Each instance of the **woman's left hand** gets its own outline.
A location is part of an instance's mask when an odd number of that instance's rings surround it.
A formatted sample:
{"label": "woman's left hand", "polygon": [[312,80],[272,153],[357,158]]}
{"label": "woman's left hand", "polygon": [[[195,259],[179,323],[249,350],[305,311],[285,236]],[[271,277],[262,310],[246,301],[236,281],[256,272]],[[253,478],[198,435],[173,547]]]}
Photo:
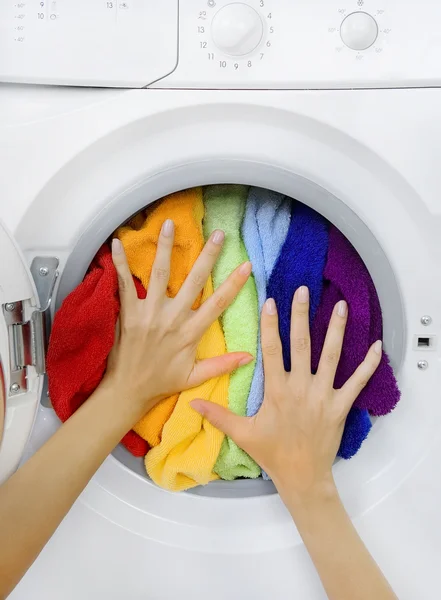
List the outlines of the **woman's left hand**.
{"label": "woman's left hand", "polygon": [[135,405],[140,417],[150,410],[160,400],[173,394],[197,386],[208,379],[228,373],[253,360],[253,356],[243,352],[231,353],[197,362],[196,350],[201,337],[208,328],[233,301],[248,279],[252,268],[249,262],[240,265],[198,310],[193,311],[191,307],[203,288],[221,251],[225,234],[218,230],[213,232],[176,297],[171,299],[166,294],[169,277],[174,235],[173,221],[167,220],[162,227],[146,299],[138,299],[133,280],[121,242],[115,238],[112,245],[113,260],[118,274],[121,308],[119,324],[114,347],[109,358],[108,369],[101,385],[110,388]]}

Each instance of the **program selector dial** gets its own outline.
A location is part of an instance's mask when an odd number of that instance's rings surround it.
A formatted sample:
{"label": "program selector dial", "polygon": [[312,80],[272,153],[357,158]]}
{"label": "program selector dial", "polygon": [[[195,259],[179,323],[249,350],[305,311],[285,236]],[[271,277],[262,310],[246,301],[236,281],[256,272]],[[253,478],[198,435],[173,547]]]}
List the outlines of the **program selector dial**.
{"label": "program selector dial", "polygon": [[369,13],[359,11],[349,14],[343,21],[340,27],[340,32],[341,38],[345,45],[350,48],[357,51],[365,50],[374,44],[378,36],[378,26],[376,21]]}
{"label": "program selector dial", "polygon": [[248,5],[243,3],[233,3],[225,6],[217,12],[213,19],[211,30],[212,38],[217,48],[227,55],[240,57],[251,53],[258,47],[262,40],[264,33],[264,26],[261,18],[258,12]]}

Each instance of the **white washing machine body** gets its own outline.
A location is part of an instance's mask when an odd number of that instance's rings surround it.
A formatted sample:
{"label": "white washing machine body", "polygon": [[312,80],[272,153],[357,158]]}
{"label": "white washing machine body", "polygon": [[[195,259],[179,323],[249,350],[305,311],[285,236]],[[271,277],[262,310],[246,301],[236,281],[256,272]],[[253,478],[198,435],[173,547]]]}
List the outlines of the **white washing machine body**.
{"label": "white washing machine body", "polygon": [[[146,77],[139,51],[152,54],[155,44],[129,37],[130,10],[148,27],[141,3],[129,2],[89,10],[105,17],[101,44],[87,62],[72,33],[65,45],[80,54],[63,63],[64,51],[38,63],[27,54],[36,48],[44,59],[61,34],[68,35],[80,12],[51,2],[31,22],[29,39],[5,47],[13,62],[0,60],[0,77],[6,82],[0,89],[0,201],[2,262],[0,266],[1,339],[0,344],[7,407],[5,433],[0,453],[0,476],[6,478],[60,426],[44,395],[42,313],[51,297],[50,315],[82,278],[96,250],[118,225],[147,204],[177,189],[214,183],[240,183],[274,189],[313,206],[344,232],[361,254],[373,276],[384,312],[384,341],[399,378],[403,399],[391,415],[377,420],[369,438],[355,459],[335,463],[334,471],[344,502],[361,534],[401,598],[436,598],[441,550],[441,479],[437,469],[441,456],[441,304],[441,172],[439,168],[441,129],[441,75],[429,49],[440,59],[439,38],[425,20],[427,34],[413,57],[404,41],[413,32],[393,1],[386,8],[352,7],[376,19],[379,35],[371,47],[360,52],[342,45],[339,24],[354,12],[333,3],[316,2],[324,15],[311,14],[310,3],[249,1],[262,23],[261,38],[253,51],[247,45],[255,38],[257,24],[238,14],[253,35],[229,34],[224,23],[232,23],[227,2],[179,5],[170,0],[154,16],[156,47],[167,47]],[[27,598],[173,598],[285,598],[317,599],[326,597],[289,515],[269,483],[218,482],[189,493],[173,494],[157,488],[142,473],[138,464],[119,447],[103,464],[12,596],[16,600]],[[285,52],[300,59],[306,46],[311,61],[294,71]],[[110,62],[101,55],[109,30],[114,37]],[[287,21],[294,24],[304,43],[288,34]],[[92,26],[85,28],[83,45],[93,44]],[[0,13],[6,26],[19,14],[30,15],[10,10],[12,15]],[[331,54],[316,52],[319,43],[333,49]],[[35,45],[41,37],[40,20],[49,41]],[[372,27],[362,26],[363,39],[372,34]],[[90,85],[115,86],[111,89],[90,89]],[[256,66],[256,60],[267,60],[270,66]]]}

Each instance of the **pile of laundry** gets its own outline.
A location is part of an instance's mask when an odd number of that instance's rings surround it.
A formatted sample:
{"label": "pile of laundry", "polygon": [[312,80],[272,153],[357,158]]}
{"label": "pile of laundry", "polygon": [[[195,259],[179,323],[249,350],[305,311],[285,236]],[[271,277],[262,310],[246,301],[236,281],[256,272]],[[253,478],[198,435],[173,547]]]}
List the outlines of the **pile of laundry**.
{"label": "pile of laundry", "polygon": [[[347,331],[335,382],[335,388],[341,387],[363,359],[371,344],[382,337],[382,314],[374,285],[362,260],[346,238],[320,215],[307,206],[272,191],[236,185],[213,185],[172,194],[139,213],[114,233],[123,243],[139,297],[145,298],[161,226],[168,217],[175,221],[175,236],[168,295],[174,298],[189,273],[206,240],[214,229],[222,229],[226,235],[223,250],[210,278],[193,308],[201,304],[226,278],[236,266],[249,259],[253,265],[253,274],[234,302],[201,340],[197,356],[204,358],[234,351],[247,351],[256,357],[254,361],[231,374],[207,382],[195,390],[182,392],[160,402],[121,441],[134,456],[145,457],[146,472],[157,485],[170,490],[183,490],[218,479],[255,478],[263,475],[261,469],[243,450],[191,408],[190,400],[199,397],[227,406],[237,414],[252,416],[258,411],[263,399],[264,381],[259,329],[259,315],[266,298],[273,297],[277,303],[285,369],[290,370],[290,317],[292,297],[298,286],[307,285],[310,291],[310,315],[313,373],[316,369],[333,308],[339,300],[345,299],[349,306]],[[105,373],[107,358],[113,345],[115,328],[120,308],[116,273],[113,267],[109,245],[105,243],[98,252],[84,280],[65,300],[54,320],[47,360],[50,399],[61,421],[69,418],[97,387]],[[371,429],[371,417],[388,414],[399,400],[400,392],[387,356],[383,353],[380,366],[350,411],[338,455],[346,460],[355,455]]]}

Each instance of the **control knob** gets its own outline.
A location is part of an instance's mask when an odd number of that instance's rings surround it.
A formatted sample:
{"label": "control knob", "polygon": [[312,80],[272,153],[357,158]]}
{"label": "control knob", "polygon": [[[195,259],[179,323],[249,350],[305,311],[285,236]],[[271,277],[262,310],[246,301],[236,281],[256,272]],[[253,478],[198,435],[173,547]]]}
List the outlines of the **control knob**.
{"label": "control knob", "polygon": [[263,36],[264,29],[262,20],[258,12],[248,5],[243,3],[233,3],[225,6],[219,10],[213,18],[211,30],[213,40],[216,46],[224,53],[233,56],[242,56],[252,53],[259,45]]}
{"label": "control knob", "polygon": [[378,26],[376,21],[369,13],[359,11],[349,14],[343,21],[340,28],[340,32],[341,38],[345,45],[354,50],[361,51],[366,49],[373,45],[378,36]]}

